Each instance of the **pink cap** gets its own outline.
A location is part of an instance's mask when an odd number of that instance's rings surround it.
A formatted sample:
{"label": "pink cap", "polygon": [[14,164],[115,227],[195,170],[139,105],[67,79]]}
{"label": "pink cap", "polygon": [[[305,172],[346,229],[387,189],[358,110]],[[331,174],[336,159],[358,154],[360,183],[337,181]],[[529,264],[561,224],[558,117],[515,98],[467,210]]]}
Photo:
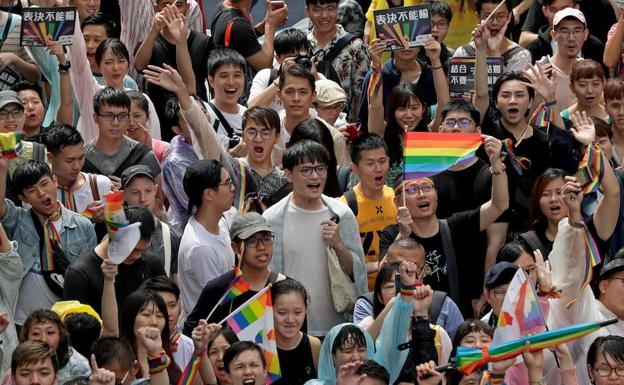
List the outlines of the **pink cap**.
{"label": "pink cap", "polygon": [[584,15],[579,9],[573,8],[568,7],[556,13],[553,20],[553,26],[557,26],[563,19],[571,17],[576,19],[583,23],[586,27],[587,25],[586,20]]}

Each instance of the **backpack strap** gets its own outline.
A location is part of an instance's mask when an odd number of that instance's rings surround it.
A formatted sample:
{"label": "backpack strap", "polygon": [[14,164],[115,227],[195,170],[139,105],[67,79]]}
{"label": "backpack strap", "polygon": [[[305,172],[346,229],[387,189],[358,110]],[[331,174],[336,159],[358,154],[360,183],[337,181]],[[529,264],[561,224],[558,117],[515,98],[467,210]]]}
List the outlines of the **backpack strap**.
{"label": "backpack strap", "polygon": [[461,46],[460,49],[463,49],[466,54],[466,56],[472,57],[476,56],[476,49],[469,44],[468,44]]}
{"label": "backpack strap", "polygon": [[523,47],[519,46],[515,46],[505,52],[501,55],[503,58],[503,63],[506,68],[509,58],[517,53],[523,49]]}
{"label": "backpack strap", "polygon": [[[211,102],[209,101],[208,103],[211,108],[216,115],[219,120],[220,124],[223,126],[227,133],[229,138],[233,137],[234,131],[225,118],[218,108]],[[215,126],[215,133],[217,129]]]}
{"label": "backpack strap", "polygon": [[160,222],[161,226],[162,232],[165,257],[164,264],[165,271],[167,276],[171,278],[171,273],[170,269],[171,265],[171,232],[169,226],[162,221]]}
{"label": "backpack strap", "polygon": [[[518,236],[532,249],[528,251],[531,253],[535,250],[539,250],[545,252],[547,249],[540,239],[537,234],[533,229],[524,233],[522,233]],[[545,256],[546,258],[549,256]]]}
{"label": "backpack strap", "polygon": [[38,161],[46,162],[45,155],[45,151],[46,149],[44,145],[40,143],[36,142],[32,142],[33,148],[33,160]]}
{"label": "backpack strap", "polygon": [[279,69],[275,68],[271,68],[270,72],[270,76],[267,84],[267,88],[269,86],[278,78],[279,74]]}
{"label": "backpack strap", "polygon": [[338,165],[337,176],[338,181],[341,191],[346,192],[348,189],[349,179],[351,171],[349,166],[344,165],[340,165],[339,167]]}
{"label": "backpack strap", "polygon": [[86,173],[103,175],[104,173],[85,157],[85,161],[83,165],[82,171]]}
{"label": "backpack strap", "polygon": [[114,171],[113,175],[120,177],[124,170],[133,165],[139,163],[142,158],[150,151],[150,148],[145,145],[141,143],[137,143],[137,144],[131,151],[126,158],[118,168]]}
{"label": "backpack strap", "polygon": [[356,218],[358,214],[358,206],[357,199],[355,193],[352,188],[344,193],[344,195],[346,199],[347,204],[353,213]]}
{"label": "backpack strap", "polygon": [[434,324],[436,323],[442,309],[444,302],[447,297],[447,293],[440,291],[435,290],[433,293],[432,301],[429,307],[428,314],[430,322]]}
{"label": "backpack strap", "polygon": [[320,340],[316,337],[308,335],[308,338],[312,355],[314,367],[318,372],[318,361],[320,352],[321,344]]}
{"label": "backpack strap", "polygon": [[333,47],[326,53],[322,60],[326,61],[331,63],[350,42],[354,40],[357,36],[348,32],[347,34],[337,40]]}
{"label": "backpack strap", "polygon": [[374,304],[373,302],[374,298],[374,293],[370,292],[359,296],[357,299],[363,299],[369,303],[372,307]]}
{"label": "backpack strap", "polygon": [[453,243],[449,225],[446,219],[438,220],[441,237],[443,250],[447,260],[447,267],[449,283],[450,293],[451,298],[457,303],[459,302],[459,289],[458,270],[455,249]]}
{"label": "backpack strap", "polygon": [[97,182],[97,176],[98,175],[90,173],[85,174],[87,175],[88,181],[91,189],[92,195],[94,201],[98,201],[100,198],[99,190]]}

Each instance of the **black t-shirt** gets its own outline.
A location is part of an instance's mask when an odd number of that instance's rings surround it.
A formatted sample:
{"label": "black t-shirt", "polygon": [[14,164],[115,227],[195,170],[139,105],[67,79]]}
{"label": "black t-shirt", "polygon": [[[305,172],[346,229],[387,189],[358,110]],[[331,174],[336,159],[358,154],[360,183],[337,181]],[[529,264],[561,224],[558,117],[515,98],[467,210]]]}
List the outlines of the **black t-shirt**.
{"label": "black t-shirt", "polygon": [[285,350],[277,348],[281,371],[281,378],[272,384],[274,385],[304,385],[308,380],[317,378],[317,373],[315,369],[311,348],[308,335],[304,333],[302,339],[295,349],[289,350]]}
{"label": "black t-shirt", "polygon": [[[104,276],[101,269],[102,259],[91,249],[83,254],[69,266],[65,273],[64,300],[76,300],[93,307],[95,311],[101,314],[101,308]],[[120,264],[115,281],[115,289],[118,307],[121,309],[126,298],[138,288],[148,278],[166,275],[162,265],[155,257],[145,253],[141,258],[131,265]]]}
{"label": "black t-shirt", "polygon": [[[585,16],[590,33],[596,37],[605,44],[607,40],[607,34],[612,25],[617,22],[614,10],[608,0],[588,0],[580,2],[580,9]],[[549,23],[542,10],[542,5],[540,1],[534,0],[527,14],[522,30],[534,33],[538,33],[539,28]]]}
{"label": "black t-shirt", "polygon": [[[243,57],[247,58],[259,52],[262,48],[258,41],[258,38],[253,27],[238,9],[232,8],[225,8],[215,15],[212,21],[211,30],[214,40],[216,46],[221,46],[231,48],[240,53]],[[230,22],[233,22],[230,31],[229,40],[226,42],[226,30]]]}
{"label": "black t-shirt", "polygon": [[[190,54],[193,71],[196,79],[196,94],[203,100],[207,101],[207,91],[204,85],[208,75],[207,63],[209,55],[211,51],[212,44],[209,37],[191,30],[187,42],[188,49]],[[161,123],[161,135],[163,140],[170,141],[175,135],[171,129],[171,123],[166,118],[164,113],[167,100],[171,98],[175,98],[175,94],[169,92],[158,86],[149,83],[147,89],[148,94],[153,102]],[[176,60],[176,45],[168,42],[159,34],[154,44],[150,64],[160,66],[166,63],[177,69]]]}
{"label": "black t-shirt", "polygon": [[[471,307],[470,300],[476,295],[477,299],[482,287],[485,253],[479,252],[473,241],[478,238],[480,233],[480,208],[472,210],[456,213],[447,219],[456,256],[459,281],[459,287],[467,289],[460,292],[461,297],[458,305],[463,312],[469,312]],[[449,278],[447,268],[447,258],[443,247],[441,234],[439,230],[433,237],[423,238],[413,233],[409,236],[425,247],[425,260],[428,270],[423,280],[434,290],[450,292]],[[385,228],[380,235],[380,255],[385,255],[389,247],[396,238],[399,232],[399,225],[395,224]]]}
{"label": "black t-shirt", "polygon": [[448,170],[431,178],[435,184],[438,196],[438,201],[437,216],[441,219],[449,217],[455,213],[474,209],[491,199],[491,176],[488,170],[489,166],[483,159],[478,159],[476,163],[463,170],[455,171]]}

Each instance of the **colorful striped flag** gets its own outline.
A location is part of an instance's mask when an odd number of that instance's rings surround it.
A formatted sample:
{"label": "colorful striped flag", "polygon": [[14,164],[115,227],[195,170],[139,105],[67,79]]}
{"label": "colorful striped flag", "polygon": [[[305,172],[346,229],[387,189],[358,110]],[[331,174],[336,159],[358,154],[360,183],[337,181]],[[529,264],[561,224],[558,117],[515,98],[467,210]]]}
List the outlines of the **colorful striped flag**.
{"label": "colorful striped flag", "polygon": [[193,354],[177,384],[180,385],[191,385],[193,384],[199,369],[201,361],[202,355]]}
{"label": "colorful striped flag", "polygon": [[19,132],[9,132],[7,133],[0,133],[0,147],[2,151],[2,155],[4,158],[11,159],[21,155],[22,150],[23,146],[22,142],[23,134]]}
{"label": "colorful striped flag", "polygon": [[275,381],[281,377],[281,371],[278,357],[273,318],[273,313],[270,289],[270,285],[260,291],[237,309],[228,315],[221,323],[226,322],[235,333],[240,340],[252,341],[262,346],[265,356],[266,362],[267,376],[266,383],[269,384]]}
{"label": "colorful striped flag", "polygon": [[455,366],[461,373],[468,374],[478,368],[490,362],[496,362],[508,359],[521,354],[524,349],[526,342],[530,343],[529,350],[533,352],[545,349],[580,338],[595,331],[604,326],[619,322],[616,318],[604,321],[578,324],[555,330],[548,331],[499,344],[486,346],[480,349],[472,348],[458,347],[455,359]]}
{"label": "colorful striped flag", "polygon": [[405,180],[417,179],[427,177],[441,173],[456,165],[471,161],[474,157],[476,151],[482,142],[481,134],[449,133],[411,132],[405,133],[404,150],[404,166]]}
{"label": "colorful striped flag", "polygon": [[219,302],[219,306],[223,306],[235,298],[243,294],[249,290],[249,283],[242,279],[242,274],[241,270],[237,267],[235,267],[234,270],[235,277],[230,283],[224,294]]}

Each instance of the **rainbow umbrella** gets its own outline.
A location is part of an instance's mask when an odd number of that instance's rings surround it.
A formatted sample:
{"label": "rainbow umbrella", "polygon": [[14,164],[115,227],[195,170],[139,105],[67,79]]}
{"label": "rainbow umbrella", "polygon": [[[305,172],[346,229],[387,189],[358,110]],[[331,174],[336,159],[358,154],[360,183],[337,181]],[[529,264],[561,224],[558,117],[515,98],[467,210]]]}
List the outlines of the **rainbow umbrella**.
{"label": "rainbow umbrella", "polygon": [[468,374],[489,362],[495,362],[505,360],[516,356],[522,353],[526,342],[530,343],[529,350],[533,352],[548,348],[577,339],[593,332],[604,326],[617,323],[618,319],[611,319],[602,322],[584,323],[573,325],[559,329],[547,331],[500,344],[494,345],[486,346],[481,349],[458,347],[454,362],[455,368],[464,374]]}

